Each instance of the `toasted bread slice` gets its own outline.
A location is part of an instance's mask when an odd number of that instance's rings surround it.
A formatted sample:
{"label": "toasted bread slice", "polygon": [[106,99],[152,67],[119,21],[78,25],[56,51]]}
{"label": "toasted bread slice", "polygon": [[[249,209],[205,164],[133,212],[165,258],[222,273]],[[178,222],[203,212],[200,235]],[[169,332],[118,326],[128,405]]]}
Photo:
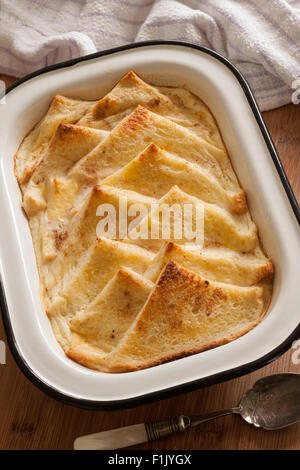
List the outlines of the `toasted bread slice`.
{"label": "toasted bread slice", "polygon": [[153,255],[147,251],[139,247],[111,240],[105,238],[101,238],[96,241],[82,257],[75,270],[70,273],[66,276],[62,285],[57,290],[47,310],[48,316],[54,316],[58,314],[69,319],[81,309],[86,307],[102,290],[106,284],[114,275],[122,265],[131,268],[138,273],[143,273],[153,259]]}
{"label": "toasted bread slice", "polygon": [[[71,219],[64,224],[44,224],[45,231],[41,234],[42,243],[43,271],[42,275],[49,294],[55,285],[57,277],[62,280],[66,273],[70,273],[76,266],[81,256],[90,246],[96,242],[97,237],[105,237],[120,240],[119,227],[119,220],[121,216],[125,226],[134,226],[138,221],[133,219],[129,214],[126,208],[136,204],[141,205],[148,211],[151,205],[156,200],[131,191],[119,190],[115,188],[102,185],[96,185],[86,196],[81,205],[73,215]],[[102,206],[105,210],[108,206],[113,216],[111,222],[113,230],[109,233],[102,230],[98,227],[99,221],[103,220],[102,228],[107,230],[106,221],[107,217],[100,218],[100,214],[97,213],[97,209]],[[122,214],[119,213],[121,207]]]}
{"label": "toasted bread slice", "polygon": [[203,138],[210,143],[220,148],[225,149],[214,119],[207,106],[197,97],[188,91],[182,88],[168,87],[155,87],[150,85],[145,82],[132,71],[129,71],[116,85],[113,89],[96,104],[93,109],[89,112],[79,121],[80,125],[97,128],[111,130],[127,115],[140,105],[185,127],[195,134]]}
{"label": "toasted bread slice", "polygon": [[81,184],[93,184],[115,172],[142,152],[149,143],[153,142],[163,149],[203,168],[210,172],[211,176],[216,178],[225,189],[243,193],[239,185],[229,159],[226,153],[193,134],[183,127],[142,107],[138,106],[133,112],[119,123],[105,140],[72,168],[70,175],[77,178]]}
{"label": "toasted bread slice", "polygon": [[[147,299],[154,285],[151,281],[145,279],[141,276],[130,269],[121,267],[114,277],[110,280],[103,290],[85,310],[80,310],[73,318],[70,322],[70,329],[82,338],[82,342],[89,344],[108,354],[117,346],[143,306]],[[76,346],[71,343],[71,347],[68,351],[68,356],[77,360],[81,354],[81,358],[79,362],[90,366],[93,362],[93,357],[86,356],[79,346],[79,337],[77,337]],[[99,364],[99,360],[92,366],[96,369]]]}
{"label": "toasted bread slice", "polygon": [[184,267],[198,274],[205,279],[225,283],[234,284],[238,286],[250,286],[258,284],[262,280],[271,280],[274,272],[273,265],[270,259],[266,258],[262,252],[258,253],[242,253],[219,247],[217,248],[212,247],[199,250],[189,250],[182,246],[177,245],[171,242],[166,242],[154,259],[144,274],[145,277],[155,283],[165,265],[171,260]]}
{"label": "toasted bread slice", "polygon": [[[66,241],[62,247],[62,255],[64,259],[67,257],[77,257],[93,243],[97,237],[106,237],[118,240],[124,237],[127,226],[133,227],[138,223],[138,219],[130,215],[129,208],[133,205],[142,205],[149,212],[151,205],[157,201],[154,198],[148,197],[133,191],[122,190],[101,184],[94,186],[86,196],[81,205],[73,216],[68,232]],[[106,216],[103,220],[99,217],[105,215],[109,207],[112,211],[112,221],[114,228],[111,232],[106,234],[107,225],[103,223],[103,230],[98,226],[100,220],[106,221]],[[124,227],[119,227],[120,219],[122,219]],[[97,211],[103,207],[101,214]],[[124,231],[124,235],[120,234],[120,230]]]}
{"label": "toasted bread slice", "polygon": [[[204,240],[205,246],[212,245],[221,246],[242,251],[252,251],[259,243],[257,235],[257,228],[253,222],[244,218],[240,221],[231,216],[227,211],[215,205],[204,203],[200,200],[183,192],[177,186],[173,186],[165,196],[161,198],[156,206],[147,217],[145,217],[135,229],[129,232],[128,237],[129,241],[152,251],[158,251],[161,247],[164,240],[172,241],[178,244],[189,245],[201,245]],[[189,205],[192,210],[192,229],[195,234],[195,238],[188,238],[186,235],[185,219],[184,214]],[[166,214],[171,213],[170,219],[170,227],[169,236],[166,230],[167,237],[163,236],[163,230],[166,225],[161,214],[165,208]],[[172,211],[174,207],[174,213],[178,213],[178,218],[172,216]],[[201,239],[201,233],[197,238],[197,231],[203,230]],[[202,220],[204,216],[204,225]],[[179,239],[177,234],[181,235]]]}
{"label": "toasted bread slice", "polygon": [[243,192],[234,192],[225,190],[208,171],[179,157],[177,157],[161,149],[154,144],[150,144],[141,154],[125,166],[103,180],[103,184],[114,186],[122,189],[137,190],[148,196],[153,196],[158,199],[162,197],[172,186],[176,185],[181,189],[190,194],[207,202],[216,204],[234,213],[244,212],[247,208],[245,197]]}
{"label": "toasted bread slice", "polygon": [[183,106],[185,110],[184,113],[187,117],[183,117],[174,114],[170,119],[186,128],[195,134],[205,139],[205,140],[219,148],[226,150],[225,146],[220,133],[215,119],[210,110],[202,100],[196,95],[184,88],[176,87],[157,87],[160,92],[165,95],[179,108]]}
{"label": "toasted bread slice", "polygon": [[225,344],[243,335],[257,325],[263,313],[262,288],[258,287],[239,287],[232,285],[206,281],[198,275],[170,261],[166,266],[148,300],[135,321],[111,355],[109,362],[110,371],[114,372],[131,371],[150,367],[158,364]]}
{"label": "toasted bread slice", "polygon": [[87,112],[95,105],[95,102],[77,100],[65,97],[66,96],[56,95],[53,100],[48,111],[44,117],[27,135],[22,142],[15,156],[15,173],[21,187],[28,181],[35,169],[39,164],[42,155],[60,123],[75,123]]}
{"label": "toasted bread slice", "polygon": [[30,221],[33,238],[37,237],[41,239],[41,243],[36,248],[36,254],[40,263],[52,261],[57,255],[58,249],[66,234],[66,225],[73,206],[81,191],[76,181],[66,177],[66,172],[74,163],[93,148],[106,136],[106,132],[67,124],[60,124],[43,155],[41,160],[26,187],[24,185],[23,207]]}
{"label": "toasted bread slice", "polygon": [[[53,181],[61,181],[62,186],[68,171],[73,165],[102,141],[108,134],[104,131],[98,130],[67,124],[61,123],[57,129],[42,157],[30,180],[26,186],[23,185],[24,194],[23,201],[23,206],[26,212],[29,217],[35,214],[40,210],[44,210],[47,204],[47,193],[49,180]],[[78,186],[76,182],[67,178],[68,182],[64,183],[77,188],[76,195],[78,191]]]}

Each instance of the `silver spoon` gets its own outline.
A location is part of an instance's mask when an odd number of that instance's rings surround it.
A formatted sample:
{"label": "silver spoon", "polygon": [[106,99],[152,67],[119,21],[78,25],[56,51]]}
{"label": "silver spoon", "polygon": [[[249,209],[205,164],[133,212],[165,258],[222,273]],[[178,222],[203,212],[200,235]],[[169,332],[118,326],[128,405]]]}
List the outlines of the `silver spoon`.
{"label": "silver spoon", "polygon": [[210,420],[231,414],[239,414],[246,421],[255,426],[270,430],[280,429],[293,424],[300,420],[300,374],[294,374],[288,373],[268,376],[257,381],[252,388],[245,393],[237,407],[221,411],[212,412],[204,415],[189,416],[181,415],[168,420],[144,423],[110,430],[77,438],[74,443],[74,450],[91,450],[118,449],[154,440],[167,435],[185,431],[190,428]]}

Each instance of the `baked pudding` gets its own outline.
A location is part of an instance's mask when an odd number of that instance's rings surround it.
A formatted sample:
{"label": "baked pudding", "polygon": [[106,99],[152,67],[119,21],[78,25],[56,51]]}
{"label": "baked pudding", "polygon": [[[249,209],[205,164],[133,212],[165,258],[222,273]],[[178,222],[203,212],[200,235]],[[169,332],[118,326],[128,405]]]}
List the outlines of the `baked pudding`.
{"label": "baked pudding", "polygon": [[[245,194],[232,167],[231,162],[214,118],[205,104],[185,88],[155,87],[146,83],[130,70],[106,96],[95,102],[77,100],[58,95],[54,98],[46,115],[23,140],[15,156],[15,172],[22,194],[22,204],[30,226],[40,279],[41,298],[56,337],[68,357],[87,367],[106,372],[127,372],[149,367],[225,344],[247,333],[261,321],[267,310],[272,293],[273,265],[261,245],[257,228],[250,215]],[[111,219],[113,215],[113,230],[108,229]],[[169,214],[169,227],[163,217]],[[185,230],[189,216],[189,230]]]}

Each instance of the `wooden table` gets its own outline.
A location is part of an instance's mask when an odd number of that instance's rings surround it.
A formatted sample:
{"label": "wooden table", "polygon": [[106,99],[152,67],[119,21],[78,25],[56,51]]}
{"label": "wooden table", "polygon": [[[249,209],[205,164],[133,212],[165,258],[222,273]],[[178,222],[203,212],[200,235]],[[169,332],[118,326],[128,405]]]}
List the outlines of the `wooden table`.
{"label": "wooden table", "polygon": [[[7,348],[7,365],[0,365],[0,449],[71,449],[74,439],[80,435],[132,424],[147,420],[164,419],[183,412],[189,414],[203,413],[215,409],[228,408],[236,404],[243,393],[259,378],[269,374],[284,372],[300,372],[300,365],[293,364],[291,358],[293,351],[288,352],[278,360],[258,371],[238,379],[143,406],[121,411],[98,412],[81,410],[57,402],[47,396],[32,385],[19,370]],[[152,443],[136,446],[135,449],[181,449],[185,450],[198,449],[300,449],[300,423],[284,430],[273,432],[257,429],[245,423],[237,415],[228,417],[207,423],[182,435],[175,435]],[[290,104],[275,110],[263,113],[265,120],[283,163],[285,170],[297,197],[300,198],[300,159],[299,150],[300,138],[299,134],[300,106]],[[0,76],[8,85],[15,80],[11,77]],[[5,340],[2,323],[0,329],[0,339]]]}

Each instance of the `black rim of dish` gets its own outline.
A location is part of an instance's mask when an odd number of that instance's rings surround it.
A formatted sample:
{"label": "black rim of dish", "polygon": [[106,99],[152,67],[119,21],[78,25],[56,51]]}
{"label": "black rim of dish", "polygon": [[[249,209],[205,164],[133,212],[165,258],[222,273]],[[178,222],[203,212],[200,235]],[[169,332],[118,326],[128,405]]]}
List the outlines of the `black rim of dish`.
{"label": "black rim of dish", "polygon": [[[65,394],[39,378],[20,353],[14,334],[10,319],[3,286],[0,282],[0,304],[5,332],[10,350],[17,364],[26,377],[36,386],[48,395],[66,404],[90,410],[112,410],[128,408],[144,404],[152,401],[169,397],[233,379],[249,373],[265,366],[276,359],[289,349],[293,341],[300,337],[300,323],[290,336],[271,352],[256,360],[235,368],[173,387],[127,399],[110,401],[99,401],[76,398]],[[298,204],[272,140],[269,134],[252,92],[246,80],[234,65],[228,60],[211,49],[191,43],[178,41],[161,41],[157,40],[134,43],[91,54],[40,69],[18,80],[6,89],[5,94],[27,81],[42,74],[55,70],[71,66],[78,63],[128,50],[142,47],[167,45],[191,48],[207,54],[217,59],[230,69],[238,80],[244,92],[261,131],[270,154],[278,173],[296,218],[300,226],[300,210]]]}

